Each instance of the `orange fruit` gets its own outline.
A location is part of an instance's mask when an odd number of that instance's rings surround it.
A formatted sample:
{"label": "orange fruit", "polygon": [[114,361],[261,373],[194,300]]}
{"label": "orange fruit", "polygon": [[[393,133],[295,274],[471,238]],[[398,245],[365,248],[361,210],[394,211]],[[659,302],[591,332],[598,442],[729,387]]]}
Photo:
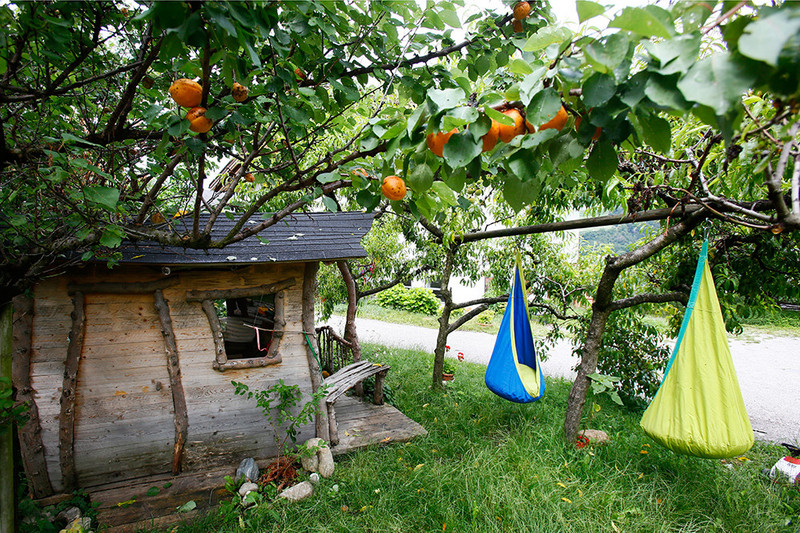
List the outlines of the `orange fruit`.
{"label": "orange fruit", "polygon": [[199,133],[205,133],[209,131],[213,125],[213,121],[205,116],[206,109],[202,107],[192,107],[187,114],[185,118],[190,121],[190,130]]}
{"label": "orange fruit", "polygon": [[522,21],[514,19],[512,25],[513,29],[515,33],[520,33],[524,31],[524,29]]}
{"label": "orange fruit", "polygon": [[[598,140],[601,134],[603,128],[597,127],[592,137],[592,140]],[[574,126],[577,132],[579,128],[582,121],[582,116],[578,116],[575,121],[575,125]]]}
{"label": "orange fruit", "polygon": [[294,72],[299,79],[304,80],[306,77],[305,73],[299,68],[295,68]]}
{"label": "orange fruit", "polygon": [[151,216],[151,223],[154,224],[160,224],[165,222],[166,221],[164,217],[161,213],[157,212]]}
{"label": "orange fruit", "polygon": [[173,82],[169,89],[170,95],[176,103],[183,107],[195,107],[199,106],[202,100],[202,88],[200,84],[192,80],[182,78]]}
{"label": "orange fruit", "polygon": [[248,173],[244,176],[244,180],[247,182],[253,183],[255,180],[254,176],[252,173]]}
{"label": "orange fruit", "polygon": [[531,10],[530,4],[526,1],[520,1],[515,4],[513,8],[513,16],[515,20],[520,21],[528,17]]}
{"label": "orange fruit", "polygon": [[381,191],[384,196],[390,200],[401,200],[406,196],[407,190],[405,183],[401,178],[395,175],[385,177],[381,187]]}
{"label": "orange fruit", "polygon": [[568,115],[565,108],[562,106],[553,118],[539,127],[539,131],[547,129],[557,129],[558,131],[562,130],[566,123],[568,119]]}
{"label": "orange fruit", "polygon": [[452,135],[458,131],[458,128],[454,128],[447,133],[441,132],[434,134],[428,134],[426,140],[428,148],[435,154],[442,158],[444,146],[449,140]]}
{"label": "orange fruit", "polygon": [[525,126],[523,117],[518,110],[513,108],[502,112],[503,114],[510,117],[514,120],[514,125],[511,126],[499,124],[499,137],[503,142],[507,143],[517,136],[525,133]]}
{"label": "orange fruit", "polygon": [[483,145],[482,152],[488,152],[492,150],[496,145],[499,138],[500,124],[492,118],[490,129],[482,138]]}
{"label": "orange fruit", "polygon": [[233,99],[237,102],[243,102],[247,99],[248,93],[248,88],[242,85],[235,81],[232,86],[231,92]]}

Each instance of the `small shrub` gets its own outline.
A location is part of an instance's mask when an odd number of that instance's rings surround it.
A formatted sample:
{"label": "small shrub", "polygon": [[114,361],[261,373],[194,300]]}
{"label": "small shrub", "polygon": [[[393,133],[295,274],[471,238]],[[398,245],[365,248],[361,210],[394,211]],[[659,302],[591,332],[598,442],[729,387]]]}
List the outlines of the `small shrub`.
{"label": "small shrub", "polygon": [[376,296],[376,303],[383,307],[402,310],[429,315],[434,315],[438,312],[440,305],[438,298],[434,295],[433,291],[429,289],[419,287],[415,288],[407,288],[401,285],[395,285],[395,286],[380,293]]}
{"label": "small shrub", "polygon": [[492,309],[486,309],[477,316],[476,318],[479,324],[487,326],[492,325],[494,319],[497,313]]}

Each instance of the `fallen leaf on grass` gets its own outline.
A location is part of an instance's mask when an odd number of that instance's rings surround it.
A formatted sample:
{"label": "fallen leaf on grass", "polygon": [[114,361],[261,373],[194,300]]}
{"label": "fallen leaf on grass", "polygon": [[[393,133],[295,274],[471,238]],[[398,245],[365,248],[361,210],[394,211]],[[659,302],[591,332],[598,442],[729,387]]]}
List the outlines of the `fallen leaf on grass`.
{"label": "fallen leaf on grass", "polygon": [[562,496],[561,500],[567,503],[570,503],[571,505],[572,501],[570,499],[563,497]]}

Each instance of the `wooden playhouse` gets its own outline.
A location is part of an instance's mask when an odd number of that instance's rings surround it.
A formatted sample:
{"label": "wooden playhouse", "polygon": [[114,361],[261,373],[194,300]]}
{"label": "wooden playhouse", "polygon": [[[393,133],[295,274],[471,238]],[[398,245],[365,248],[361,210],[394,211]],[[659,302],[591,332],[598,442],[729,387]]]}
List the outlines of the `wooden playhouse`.
{"label": "wooden playhouse", "polygon": [[[18,399],[30,403],[29,420],[19,431],[22,456],[30,491],[40,499],[84,489],[100,502],[103,524],[118,525],[158,516],[193,498],[200,507],[217,501],[223,475],[232,474],[241,459],[252,456],[262,461],[277,454],[267,421],[253,401],[234,394],[233,380],[243,382],[253,389],[265,389],[282,379],[308,393],[320,386],[320,371],[315,352],[314,295],[318,263],[366,256],[359,242],[372,225],[371,213],[298,213],[255,236],[220,250],[203,251],[150,244],[126,245],[119,265],[110,270],[104,263],[92,263],[38,283],[31,296],[15,298],[14,333],[14,379]],[[425,431],[391,407],[344,402],[335,414],[343,431],[355,424],[373,424],[360,428],[361,441],[346,440],[338,446],[340,452],[371,442],[406,439]],[[299,443],[316,435],[330,439],[323,411],[315,423],[301,429]],[[219,220],[214,232],[227,233],[233,222]],[[145,496],[151,487],[159,487],[158,495]]]}

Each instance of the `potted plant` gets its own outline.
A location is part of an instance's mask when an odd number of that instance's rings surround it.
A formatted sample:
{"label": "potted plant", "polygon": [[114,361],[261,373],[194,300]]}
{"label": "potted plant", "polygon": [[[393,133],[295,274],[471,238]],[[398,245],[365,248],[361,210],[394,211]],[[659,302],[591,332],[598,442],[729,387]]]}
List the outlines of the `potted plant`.
{"label": "potted plant", "polygon": [[451,359],[445,358],[443,365],[443,381],[453,381],[456,368],[454,363]]}

